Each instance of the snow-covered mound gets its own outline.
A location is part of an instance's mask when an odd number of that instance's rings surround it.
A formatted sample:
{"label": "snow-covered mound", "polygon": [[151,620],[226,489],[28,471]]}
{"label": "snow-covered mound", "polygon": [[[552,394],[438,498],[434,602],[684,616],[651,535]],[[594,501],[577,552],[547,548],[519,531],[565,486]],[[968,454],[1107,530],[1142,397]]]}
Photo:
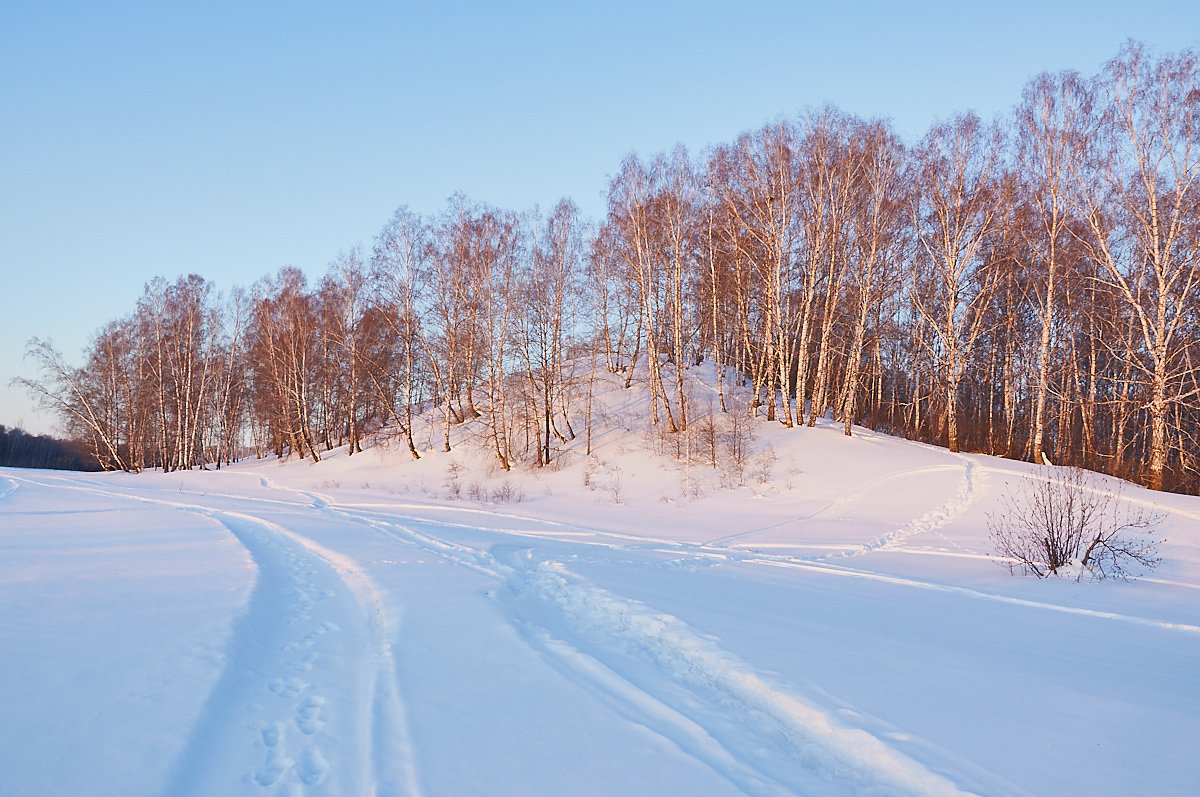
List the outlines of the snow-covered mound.
{"label": "snow-covered mound", "polygon": [[692,433],[671,437],[650,426],[646,392],[610,376],[598,380],[589,456],[585,418],[570,418],[576,438],[556,445],[551,467],[498,470],[476,421],[455,428],[453,451],[441,452],[439,418],[431,411],[418,430],[419,462],[399,443],[330,452],[321,463],[258,461],[210,472],[87,475],[0,470],[0,794],[403,794],[499,795],[724,794],[1195,794],[1200,783],[1200,500],[1123,486],[1121,499],[1163,512],[1161,566],[1133,582],[1016,578],[994,558],[985,521],[1001,494],[1033,473],[1022,463],[940,450],[858,428],[850,439],[831,423],[798,429],[717,413],[714,373],[692,368]]}

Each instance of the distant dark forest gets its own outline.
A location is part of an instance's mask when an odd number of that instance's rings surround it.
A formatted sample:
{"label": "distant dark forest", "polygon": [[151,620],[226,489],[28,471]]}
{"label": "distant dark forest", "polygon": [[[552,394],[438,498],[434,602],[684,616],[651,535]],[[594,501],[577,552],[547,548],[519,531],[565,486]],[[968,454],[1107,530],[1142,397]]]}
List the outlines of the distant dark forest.
{"label": "distant dark forest", "polygon": [[71,441],[66,441],[43,435],[32,435],[19,428],[9,429],[0,424],[0,466],[67,470],[96,471],[101,469],[94,455],[87,449]]}

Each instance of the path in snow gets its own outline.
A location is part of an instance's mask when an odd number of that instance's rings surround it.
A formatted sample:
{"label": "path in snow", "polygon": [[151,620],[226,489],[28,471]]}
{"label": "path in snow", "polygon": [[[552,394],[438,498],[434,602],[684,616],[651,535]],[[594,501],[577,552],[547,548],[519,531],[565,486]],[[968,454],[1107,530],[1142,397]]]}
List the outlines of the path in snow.
{"label": "path in snow", "polygon": [[[780,656],[746,645],[738,629],[713,623],[712,606],[693,607],[683,591],[658,590],[663,567],[684,570],[670,577],[685,586],[689,570],[712,564],[735,565],[731,571],[697,579],[688,587],[728,587],[736,606],[750,568],[792,568],[798,579],[767,579],[764,583],[809,584],[806,574],[838,576],[843,584],[878,582],[902,606],[906,591],[924,590],[1054,612],[1154,627],[1174,639],[1196,640],[1200,625],[1115,613],[1002,594],[880,571],[897,559],[864,556],[879,551],[946,556],[979,554],[917,550],[908,544],[920,534],[940,534],[986,493],[986,477],[997,470],[963,457],[958,463],[917,470],[948,475],[940,490],[919,495],[909,522],[862,532],[855,546],[822,556],[764,552],[738,543],[749,531],[699,544],[614,532],[459,505],[443,508],[397,503],[342,503],[327,495],[279,485],[255,473],[259,488],[192,498],[160,479],[147,491],[120,481],[74,480],[74,489],[186,511],[220,525],[244,546],[256,567],[255,585],[229,638],[221,673],[173,766],[168,793],[415,794],[421,790],[391,643],[419,652],[422,640],[396,636],[396,603],[413,571],[393,569],[417,551],[436,555],[435,575],[463,595],[463,603],[502,628],[535,666],[534,654],[563,678],[544,694],[591,696],[580,703],[610,716],[622,739],[658,735],[650,743],[682,752],[707,782],[751,794],[955,794],[968,787],[986,793],[1010,793],[1001,765],[969,755],[960,761],[936,748],[946,742],[913,717],[873,711],[874,703],[838,693],[847,685],[819,674],[820,641],[797,635],[787,653],[797,666],[779,666]],[[416,727],[433,735],[417,740],[442,750],[427,716],[432,702],[419,690],[417,672],[404,670]],[[815,514],[835,515],[883,483],[912,475],[913,471],[887,476],[842,495]],[[429,784],[441,784],[430,758],[420,758]],[[386,600],[367,569],[396,592]],[[0,477],[0,498],[12,491]],[[515,702],[496,701],[512,715]],[[819,590],[832,580],[813,577]],[[501,677],[488,688],[507,688]]]}
{"label": "path in snow", "polygon": [[962,477],[957,490],[948,500],[902,527],[891,532],[847,550],[814,557],[814,561],[829,560],[853,557],[877,550],[898,547],[911,538],[921,534],[935,531],[947,525],[967,510],[980,494],[978,482],[980,478],[972,461],[964,457],[959,457],[962,461]]}
{"label": "path in snow", "polygon": [[216,511],[200,505],[100,488],[82,479],[63,479],[62,486],[104,496],[171,507],[208,517],[224,526],[249,551],[258,571],[253,591],[227,645],[224,668],[191,732],[186,747],[174,762],[167,793],[174,795],[228,793],[231,783],[240,782],[249,794],[267,789],[301,796],[311,787],[319,794],[420,794],[415,765],[378,587],[352,561],[272,522],[241,512]]}
{"label": "path in snow", "polygon": [[[203,794],[225,785],[226,766],[236,761],[243,770],[242,782],[269,787],[291,777],[304,786],[321,785],[330,774],[330,765],[322,749],[330,687],[341,673],[338,659],[348,652],[345,638],[363,633],[354,626],[354,613],[347,611],[348,592],[327,567],[266,523],[242,516],[219,515],[215,517],[248,549],[258,568],[258,577],[245,613],[237,620],[227,654],[228,661],[185,750],[176,763],[169,792]],[[342,705],[335,708],[343,712],[354,707]]]}
{"label": "path in snow", "polygon": [[[241,779],[260,786],[288,785],[289,794],[302,793],[305,786],[320,787],[318,793],[420,794],[416,773],[378,589],[353,562],[273,523],[239,513],[212,513],[243,543],[259,567],[259,578],[247,610],[237,625],[225,673],[209,699],[209,708],[192,733],[193,741],[174,769],[178,793],[214,794],[223,781],[209,783],[207,777],[229,761],[244,760],[244,755],[227,747],[247,744],[247,729],[258,732],[251,745],[257,765]],[[339,760],[323,752],[323,736],[332,724],[338,752],[353,751],[355,758]]]}
{"label": "path in snow", "polygon": [[[967,511],[985,493],[989,475],[994,473],[1028,479],[1029,473],[990,466],[980,467],[969,456],[955,455],[961,464],[932,466],[891,474],[854,490],[811,515],[820,515],[855,503],[884,483],[915,474],[959,470],[963,473],[955,491],[942,503],[899,528],[845,550],[814,556],[778,554],[728,544],[759,529],[742,532],[699,544],[642,536],[627,535],[571,525],[570,530],[549,532],[527,529],[495,529],[500,532],[538,538],[567,539],[614,550],[643,550],[676,555],[683,558],[666,562],[667,566],[745,564],[806,569],[852,578],[887,582],[911,588],[955,593],[975,600],[994,601],[1059,613],[1077,614],[1189,633],[1200,632],[1200,626],[1117,612],[1097,610],[1011,596],[917,578],[898,576],[847,566],[841,561],[877,550],[907,552],[902,544],[923,533],[937,533]],[[507,577],[485,562],[479,552],[406,528],[404,537],[454,561],[500,577]],[[1159,505],[1153,501],[1121,495],[1122,499],[1192,519],[1200,519],[1198,514]],[[371,514],[384,519],[386,513],[346,504],[336,511],[345,517],[362,519]],[[991,559],[987,554],[920,550],[914,554]],[[484,516],[534,522],[532,518],[480,509],[471,512]],[[307,497],[319,506],[329,506],[328,496],[280,487]],[[476,528],[467,524],[425,517],[422,522],[449,527]],[[406,509],[430,509],[414,504]],[[1117,496],[1115,492],[1099,489],[1101,493]],[[550,526],[563,525],[547,521]]]}
{"label": "path in snow", "polygon": [[[859,486],[846,492],[819,509],[808,514],[765,526],[758,527],[737,532],[706,541],[702,546],[716,548],[737,547],[732,544],[754,534],[793,525],[815,519],[822,516],[835,515],[839,510],[852,507],[878,493],[879,489],[885,485],[898,480],[926,474],[958,470],[960,465],[935,465],[892,473]],[[852,555],[865,551],[865,546],[860,546],[842,555]],[[894,536],[894,532],[886,537]]]}
{"label": "path in snow", "polygon": [[314,508],[367,524],[389,536],[416,545],[452,563],[503,579],[514,623],[528,641],[553,660],[555,667],[602,696],[619,712],[668,739],[750,794],[780,794],[817,788],[823,793],[960,794],[956,786],[860,728],[853,728],[763,675],[682,621],[643,604],[609,593],[572,574],[561,562],[535,559],[527,548],[501,545],[490,552],[451,542],[382,513],[337,506],[314,494]]}

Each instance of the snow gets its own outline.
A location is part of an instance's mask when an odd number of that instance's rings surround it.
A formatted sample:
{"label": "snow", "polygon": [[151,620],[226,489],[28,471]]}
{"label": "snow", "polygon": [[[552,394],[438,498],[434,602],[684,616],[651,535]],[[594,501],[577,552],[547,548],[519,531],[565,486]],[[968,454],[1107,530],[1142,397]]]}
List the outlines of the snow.
{"label": "snow", "polygon": [[[603,380],[592,457],[577,439],[551,468],[499,472],[463,427],[453,452],[436,452],[437,420],[419,441],[425,456],[413,463],[400,445],[331,452],[322,463],[251,461],[218,471],[133,475],[0,471],[0,794],[408,794],[751,795],[1197,793],[1200,782],[1200,499],[1122,487],[1123,499],[1164,512],[1162,566],[1131,583],[1014,577],[992,557],[985,521],[1003,491],[1035,471],[1023,463],[937,449],[860,429],[847,439],[833,423],[797,430],[758,420],[744,486],[703,462],[679,463],[646,428],[644,392]],[[716,383],[710,369],[692,369],[700,397]],[[496,501],[506,484],[517,500]]]}

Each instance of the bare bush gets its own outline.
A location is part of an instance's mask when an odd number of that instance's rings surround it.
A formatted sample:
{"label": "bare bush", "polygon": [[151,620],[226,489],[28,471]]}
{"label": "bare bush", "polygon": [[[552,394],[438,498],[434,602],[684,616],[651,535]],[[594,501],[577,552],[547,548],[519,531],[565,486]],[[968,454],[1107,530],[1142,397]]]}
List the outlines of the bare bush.
{"label": "bare bush", "polygon": [[604,467],[603,462],[593,454],[588,456],[585,463],[583,477],[583,484],[591,490],[596,490],[595,480]]}
{"label": "bare bush", "polygon": [[757,484],[764,485],[771,483],[773,476],[773,467],[777,458],[773,448],[768,445],[765,449],[754,456],[749,463],[749,469],[750,475]]}
{"label": "bare bush", "polygon": [[453,462],[448,465],[447,470],[446,478],[443,483],[446,493],[446,497],[451,500],[456,500],[461,498],[463,489],[459,477],[464,467]]}
{"label": "bare bush", "polygon": [[684,459],[686,452],[686,435],[677,431],[672,431],[665,423],[648,421],[646,427],[643,438],[645,448],[658,456],[669,456],[680,462]]}
{"label": "bare bush", "polygon": [[520,503],[524,498],[524,490],[514,487],[511,483],[506,480],[491,493],[490,499],[492,503]]}
{"label": "bare bush", "polygon": [[694,447],[697,456],[714,469],[718,468],[720,451],[718,430],[712,407],[710,402],[707,413],[700,418],[694,420],[689,429],[695,440]]}
{"label": "bare bush", "polygon": [[746,469],[752,457],[753,445],[756,434],[756,422],[745,407],[730,406],[729,412],[723,414],[721,419],[722,423],[718,435],[723,453],[721,460],[722,482],[729,487],[737,487],[745,484]]}
{"label": "bare bush", "polygon": [[624,496],[623,489],[623,479],[622,470],[619,466],[613,465],[610,471],[610,476],[608,484],[608,492],[614,504],[622,504]]}
{"label": "bare bush", "polygon": [[616,464],[610,465],[594,454],[587,457],[584,473],[584,485],[593,491],[601,490],[608,493],[614,503],[619,504],[623,503],[623,484],[622,469]]}
{"label": "bare bush", "polygon": [[1094,474],[1084,469],[1068,468],[1041,468],[1037,476],[1001,494],[999,511],[988,514],[989,536],[997,553],[1005,558],[1004,564],[1013,573],[1019,572],[1040,577],[1075,574],[1077,579],[1087,576],[1098,579],[1113,577],[1127,580],[1142,571],[1156,567],[1162,560],[1157,554],[1158,539],[1154,536],[1163,518],[1162,513],[1146,511],[1123,500],[1120,490],[1110,491],[1098,485]]}

